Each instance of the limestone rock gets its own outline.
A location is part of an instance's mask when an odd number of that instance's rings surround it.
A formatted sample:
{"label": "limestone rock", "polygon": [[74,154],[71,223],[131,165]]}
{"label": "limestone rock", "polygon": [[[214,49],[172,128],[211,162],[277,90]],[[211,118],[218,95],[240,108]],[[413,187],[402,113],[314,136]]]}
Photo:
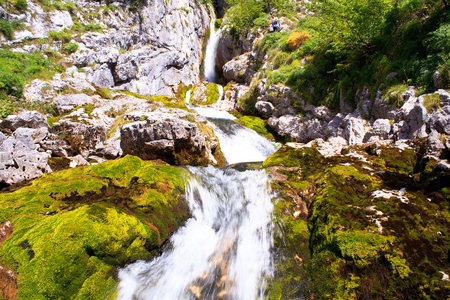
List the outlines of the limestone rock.
{"label": "limestone rock", "polygon": [[431,127],[439,132],[439,133],[450,134],[450,94],[441,90],[439,92],[441,101],[440,106],[441,104],[441,109],[433,113],[430,118],[429,123]]}
{"label": "limestone rock", "polygon": [[69,95],[60,95],[54,98],[53,103],[54,106],[57,113],[60,114],[66,113],[71,111],[76,107],[88,105],[93,103],[93,99],[85,94],[73,94]]}
{"label": "limestone rock", "polygon": [[95,85],[101,88],[110,88],[114,86],[114,79],[111,70],[107,64],[103,64],[97,69],[88,75],[88,80]]}
{"label": "limestone rock", "polygon": [[347,116],[343,121],[341,125],[344,130],[343,134],[345,139],[348,140],[348,144],[351,145],[358,144],[362,144],[365,136],[369,128],[367,121],[360,118],[356,118],[352,116]]}
{"label": "limestone rock", "polygon": [[0,140],[0,184],[7,185],[11,185],[24,180],[30,180],[38,177],[45,173],[48,173],[52,171],[47,162],[48,162],[49,154],[42,152],[38,152],[35,148],[31,133],[24,128],[22,128],[15,131],[13,135],[7,138],[3,134]]}
{"label": "limestone rock", "polygon": [[172,164],[194,164],[202,160],[208,160],[208,155],[205,140],[196,124],[167,115],[162,114],[160,115],[149,115],[145,121],[140,121],[127,124],[122,127],[121,132],[121,147],[124,154],[136,155],[145,160],[160,159]]}
{"label": "limestone rock", "polygon": [[439,139],[439,135],[437,131],[432,131],[429,135],[427,141],[427,146],[426,153],[433,156],[437,157],[441,157],[441,156],[443,152],[446,148],[443,142]]}
{"label": "limestone rock", "polygon": [[213,108],[220,110],[226,111],[230,111],[236,109],[238,109],[238,100],[243,96],[249,91],[249,87],[247,86],[234,83],[228,83],[224,90],[222,99],[221,99],[212,105]]}
{"label": "limestone rock", "polygon": [[396,120],[397,118],[397,110],[390,105],[390,104],[383,100],[381,90],[379,90],[375,99],[373,106],[372,112],[371,114],[373,118],[378,119],[383,119]]}
{"label": "limestone rock", "polygon": [[263,78],[257,87],[257,95],[258,93],[257,101],[264,101],[272,103],[273,107],[275,108],[272,115],[278,117],[289,114],[291,115],[295,113],[295,109],[292,105],[294,101],[302,102],[292,91],[289,87],[282,85],[272,85],[267,87],[267,80]]}
{"label": "limestone rock", "polygon": [[65,135],[64,139],[65,139],[76,152],[86,157],[88,156],[90,152],[94,150],[104,142],[106,138],[106,128],[102,125],[85,125],[64,120],[60,122],[53,125],[50,130],[51,133]]}
{"label": "limestone rock", "polygon": [[244,83],[249,84],[251,83],[253,74],[255,73],[251,55],[249,53],[245,53],[226,63],[222,68],[224,77],[229,81],[234,81],[240,83]]}
{"label": "limestone rock", "polygon": [[[422,105],[423,99],[422,97],[417,98],[411,96],[406,103],[402,107],[400,111],[404,118],[404,123],[400,130],[398,134],[398,139],[413,139],[427,137],[426,127],[427,117],[427,113],[426,108]],[[422,98],[422,102],[420,99]]]}
{"label": "limestone rock", "polygon": [[373,122],[372,126],[372,130],[368,131],[365,135],[363,141],[364,142],[370,142],[371,138],[376,136],[377,138],[381,140],[385,140],[389,139],[391,131],[391,127],[390,120],[386,119],[378,119]]}
{"label": "limestone rock", "polygon": [[0,125],[1,128],[5,128],[9,129],[13,131],[21,127],[34,128],[45,127],[49,127],[46,119],[43,115],[36,111],[27,111],[17,115],[10,115],[6,117]]}
{"label": "limestone rock", "polygon": [[274,114],[275,108],[272,104],[272,103],[265,101],[257,101],[255,105],[255,109],[260,116],[264,119],[268,119],[269,118]]}
{"label": "limestone rock", "polygon": [[249,37],[245,37],[241,39],[237,39],[233,37],[229,32],[223,32],[218,44],[217,52],[216,63],[217,68],[222,69],[225,64],[230,61],[234,58],[244,53],[248,52],[252,50],[252,42],[254,39]]}

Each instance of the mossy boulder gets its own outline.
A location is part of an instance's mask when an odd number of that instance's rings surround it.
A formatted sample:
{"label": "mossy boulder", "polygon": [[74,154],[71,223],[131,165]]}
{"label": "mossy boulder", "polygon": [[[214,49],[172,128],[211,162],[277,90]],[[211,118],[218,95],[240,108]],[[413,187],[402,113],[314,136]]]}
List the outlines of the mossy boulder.
{"label": "mossy boulder", "polygon": [[60,171],[43,176],[18,189],[2,191],[0,195],[0,223],[10,221],[13,225],[13,233],[0,248],[0,263],[17,271],[18,299],[107,299],[113,296],[117,287],[116,268],[139,259],[150,259],[156,255],[161,245],[189,216],[188,206],[184,200],[184,184],[186,174],[184,170],[170,166],[142,160],[133,156],[127,156],[121,159],[97,165]]}
{"label": "mossy boulder", "polygon": [[191,103],[195,105],[209,105],[215,103],[219,100],[219,87],[217,84],[213,83],[208,83],[203,82],[199,83],[193,87],[193,91],[191,99]]}
{"label": "mossy boulder", "polygon": [[280,229],[275,241],[278,255],[275,276],[269,283],[269,290],[274,299],[290,299],[294,297],[310,297],[314,293],[314,299],[443,299],[450,293],[450,282],[443,279],[445,274],[450,274],[450,222],[448,184],[444,188],[442,179],[448,176],[438,164],[426,163],[420,166],[422,159],[419,149],[402,149],[377,145],[347,148],[338,156],[324,157],[315,148],[302,145],[291,147],[285,145],[262,164],[276,174],[273,186],[280,194],[280,199],[276,202],[275,219]]}

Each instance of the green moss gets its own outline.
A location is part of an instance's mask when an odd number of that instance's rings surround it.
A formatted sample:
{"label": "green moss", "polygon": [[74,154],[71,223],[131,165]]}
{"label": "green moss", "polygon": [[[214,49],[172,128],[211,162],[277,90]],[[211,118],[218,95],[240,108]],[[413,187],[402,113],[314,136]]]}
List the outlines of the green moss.
{"label": "green moss", "polygon": [[[365,297],[373,299],[413,299],[442,298],[450,292],[449,284],[441,280],[442,274],[438,271],[448,272],[448,245],[450,241],[450,219],[447,184],[450,177],[430,159],[417,163],[420,153],[410,149],[402,150],[390,148],[365,149],[357,146],[350,149],[364,156],[367,162],[362,162],[351,156],[322,157],[314,148],[292,148],[285,145],[263,163],[264,167],[278,166],[278,172],[288,177],[279,181],[275,180],[272,185],[282,198],[275,206],[276,223],[283,238],[276,237],[276,247],[284,256],[276,261],[275,279],[269,281],[269,294],[278,299],[307,298],[313,292],[318,299],[359,299]],[[374,197],[374,192],[382,190],[395,192],[405,187],[404,197],[408,197],[406,203],[396,196],[388,198]],[[413,172],[419,172],[420,181],[413,178]],[[301,263],[291,258],[296,255],[302,258]]]}
{"label": "green moss", "polygon": [[254,130],[255,131],[264,137],[269,140],[274,141],[275,139],[274,135],[270,132],[267,126],[267,121],[255,116],[243,116],[238,119],[239,123],[244,126]]}
{"label": "green moss", "polygon": [[75,168],[45,175],[33,181],[29,185],[7,193],[1,193],[0,202],[2,209],[0,213],[0,223],[10,219],[14,228],[13,235],[0,247],[0,262],[14,268],[18,273],[18,297],[24,299],[102,299],[109,298],[114,292],[117,283],[114,276],[116,266],[122,266],[137,259],[149,259],[154,255],[153,251],[188,217],[188,208],[182,197],[184,190],[184,171],[171,166],[157,165],[132,156],[127,156],[122,159],[88,167]]}
{"label": "green moss", "polygon": [[426,109],[428,113],[432,113],[440,109],[440,94],[438,93],[434,93],[434,94],[423,95],[424,100],[423,104]]}

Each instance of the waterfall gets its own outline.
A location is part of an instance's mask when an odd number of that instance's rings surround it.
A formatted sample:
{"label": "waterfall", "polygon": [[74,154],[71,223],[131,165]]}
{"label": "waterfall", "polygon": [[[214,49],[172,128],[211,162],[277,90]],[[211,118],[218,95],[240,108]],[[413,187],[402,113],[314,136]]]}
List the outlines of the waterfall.
{"label": "waterfall", "polygon": [[220,31],[216,31],[215,26],[215,20],[216,19],[212,18],[210,24],[210,37],[207,44],[206,49],[204,63],[204,71],[205,77],[208,82],[216,83],[217,77],[215,67],[215,63],[217,51],[217,48],[220,36]]}
{"label": "waterfall", "polygon": [[[265,279],[273,275],[273,264],[271,254],[273,242],[271,216],[273,208],[269,176],[264,170],[254,170],[240,171],[231,167],[217,168],[210,166],[205,168],[187,167],[192,175],[186,184],[186,198],[193,216],[170,239],[170,245],[161,256],[149,262],[139,261],[119,270],[119,282],[118,299],[125,300],[144,300],[151,299],[160,300],[191,299],[233,299],[242,300],[264,298]],[[191,91],[187,91],[185,100],[186,106],[207,118],[219,139],[220,145],[227,164],[262,161],[276,150],[276,146],[255,132],[236,123],[234,115],[206,107],[196,107],[190,104]],[[211,82],[216,82],[215,65],[215,57],[219,34],[215,31],[213,19],[211,25],[211,36],[207,46],[204,65],[206,79]],[[219,86],[219,98],[223,97],[223,87]]]}
{"label": "waterfall", "polygon": [[272,264],[270,254],[272,243],[272,231],[270,217],[272,206],[268,175],[262,170],[240,172],[233,169],[188,168],[194,175],[189,182],[186,193],[193,216],[171,239],[173,250],[167,251],[161,256],[149,263],[140,261],[119,272],[120,284],[119,299],[213,299],[225,297],[225,299],[251,299],[262,298],[263,294],[264,277],[272,275]]}
{"label": "waterfall", "polygon": [[[264,295],[264,280],[272,275],[273,267],[270,251],[273,243],[271,216],[273,207],[269,176],[264,170],[249,170],[242,172],[232,168],[215,168],[211,166],[205,168],[187,167],[192,175],[186,186],[186,197],[193,216],[170,239],[171,249],[165,251],[163,255],[149,262],[139,261],[119,271],[119,287],[118,298],[122,300],[171,299],[262,299]],[[252,161],[262,161],[277,149],[274,145],[253,131],[239,125],[229,113],[216,111],[210,108],[202,108],[192,107],[209,120],[219,138],[222,150],[228,164]]]}

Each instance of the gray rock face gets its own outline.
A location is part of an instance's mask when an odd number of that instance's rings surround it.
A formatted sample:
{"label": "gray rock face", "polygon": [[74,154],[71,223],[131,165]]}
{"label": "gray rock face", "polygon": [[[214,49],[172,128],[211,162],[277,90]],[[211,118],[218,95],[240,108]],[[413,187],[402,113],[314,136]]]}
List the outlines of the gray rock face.
{"label": "gray rock face", "polygon": [[259,96],[257,97],[257,101],[262,101],[269,102],[273,105],[274,109],[272,115],[276,117],[295,113],[295,109],[292,105],[294,101],[300,101],[296,95],[292,92],[290,88],[286,86],[276,85],[266,86],[267,80],[263,78],[257,88],[257,92]]}
{"label": "gray rock face", "polygon": [[175,118],[169,115],[150,115],[147,120],[132,123],[124,125],[121,131],[121,147],[124,154],[136,155],[145,160],[160,159],[172,164],[185,164],[190,163],[204,159],[209,160],[205,140],[197,126],[193,123],[183,120]]}
{"label": "gray rock face", "polygon": [[343,121],[340,126],[344,129],[343,134],[345,139],[348,140],[348,144],[351,145],[358,144],[362,144],[365,136],[369,128],[367,124],[367,121],[360,118],[353,117],[348,115]]}
{"label": "gray rock face", "polygon": [[274,114],[275,108],[272,104],[272,103],[265,101],[257,101],[255,105],[255,109],[260,116],[264,119],[268,119],[269,118]]}
{"label": "gray rock face", "polygon": [[157,0],[145,2],[138,12],[131,12],[125,9],[101,15],[101,20],[108,28],[101,33],[88,33],[81,37],[79,50],[71,56],[71,62],[80,67],[85,67],[91,64],[96,64],[102,67],[94,67],[88,78],[91,82],[100,87],[116,87],[140,94],[157,96],[162,95],[173,95],[176,91],[179,84],[191,85],[199,82],[200,62],[202,58],[202,42],[210,21],[206,8],[197,1],[189,0],[171,1]]}
{"label": "gray rock face", "polygon": [[17,115],[9,115],[0,123],[0,127],[3,128],[9,129],[13,131],[21,127],[34,128],[45,127],[49,127],[46,119],[43,115],[36,111],[27,111]]}
{"label": "gray rock face", "polygon": [[255,72],[254,70],[254,65],[252,62],[252,57],[249,52],[245,54],[243,54],[228,62],[222,67],[224,77],[229,81],[234,81],[239,83],[243,83],[250,84],[252,80],[252,77]]}
{"label": "gray rock face", "polygon": [[230,61],[234,58],[244,53],[248,52],[252,50],[252,42],[255,38],[249,36],[245,38],[241,39],[237,39],[233,37],[230,33],[224,32],[221,37],[219,41],[217,51],[216,64],[217,68],[222,69],[225,64]]}
{"label": "gray rock face", "polygon": [[225,89],[222,98],[211,106],[214,108],[220,110],[226,111],[230,111],[236,109],[238,109],[238,100],[242,97],[249,91],[249,87],[247,86],[234,83],[228,83]]}
{"label": "gray rock face", "polygon": [[108,65],[104,64],[99,67],[99,68],[95,70],[90,74],[88,76],[88,80],[94,84],[95,85],[101,88],[110,88],[114,86],[114,80],[113,75]]}
{"label": "gray rock face", "polygon": [[398,134],[398,139],[413,139],[427,137],[426,127],[427,116],[427,112],[425,108],[421,102],[415,97],[411,97],[409,101],[405,103],[406,107],[401,109],[405,121]]}
{"label": "gray rock face", "polygon": [[427,141],[427,146],[426,153],[433,156],[437,157],[441,157],[441,156],[443,152],[446,148],[443,142],[439,139],[439,135],[437,131],[432,131],[429,135]]}
{"label": "gray rock face", "polygon": [[13,135],[7,138],[2,133],[0,136],[0,184],[7,185],[11,185],[24,180],[30,180],[38,177],[45,173],[53,172],[48,165],[49,154],[42,152],[38,152],[32,138],[32,131],[25,128],[20,128],[15,131]]}
{"label": "gray rock face", "polygon": [[441,109],[437,111],[432,114],[429,121],[430,127],[436,130],[440,133],[450,134],[450,93],[440,90],[440,98],[441,102],[440,103]]}
{"label": "gray rock face", "polygon": [[53,104],[57,113],[60,114],[66,113],[71,111],[76,107],[84,106],[90,104],[94,103],[93,102],[92,98],[88,96],[85,94],[73,94],[69,95],[60,95],[54,98]]}
{"label": "gray rock face", "polygon": [[72,149],[73,149],[86,158],[92,150],[95,149],[105,141],[106,137],[106,128],[102,125],[85,125],[80,123],[76,123],[64,120],[59,123],[54,124],[50,130],[51,133],[64,135],[64,139],[69,143]]}
{"label": "gray rock face", "polygon": [[365,143],[373,141],[372,137],[376,137],[380,140],[386,140],[390,138],[391,128],[390,120],[386,119],[378,119],[374,121],[372,125],[372,129],[365,134],[363,141]]}
{"label": "gray rock face", "polygon": [[397,118],[397,110],[390,105],[382,99],[381,91],[379,90],[375,99],[373,106],[372,113],[372,117],[376,119],[383,119],[396,120]]}

